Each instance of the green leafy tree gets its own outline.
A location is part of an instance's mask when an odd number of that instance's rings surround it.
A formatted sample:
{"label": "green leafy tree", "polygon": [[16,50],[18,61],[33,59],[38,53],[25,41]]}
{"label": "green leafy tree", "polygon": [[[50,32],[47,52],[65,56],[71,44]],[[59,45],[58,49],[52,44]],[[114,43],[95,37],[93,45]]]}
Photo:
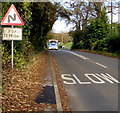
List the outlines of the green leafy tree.
{"label": "green leafy tree", "polygon": [[32,9],[31,11],[35,13],[32,13],[32,20],[31,25],[32,23],[33,27],[31,31],[30,41],[32,44],[34,48],[34,49],[39,51],[44,49],[46,44],[46,37],[45,37],[50,30],[51,30],[53,25],[56,20],[56,5],[55,7],[52,3],[48,2],[45,2],[41,3],[32,3],[31,9]]}
{"label": "green leafy tree", "polygon": [[97,41],[102,39],[106,38],[108,34],[110,29],[109,26],[108,21],[108,17],[106,15],[106,10],[107,9],[103,8],[101,14],[100,16],[99,14],[99,18],[93,19],[92,19],[90,24],[87,28],[87,39],[91,40],[90,41],[92,51],[93,50],[97,43]]}

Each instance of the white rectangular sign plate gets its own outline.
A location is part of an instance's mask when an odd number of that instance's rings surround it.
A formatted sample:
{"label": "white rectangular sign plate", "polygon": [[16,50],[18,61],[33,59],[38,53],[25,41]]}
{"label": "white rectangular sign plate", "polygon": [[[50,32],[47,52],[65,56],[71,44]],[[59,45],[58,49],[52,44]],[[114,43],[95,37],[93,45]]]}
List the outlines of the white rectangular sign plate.
{"label": "white rectangular sign plate", "polygon": [[14,28],[6,27],[3,29],[2,38],[3,36],[3,40],[22,40],[22,28]]}

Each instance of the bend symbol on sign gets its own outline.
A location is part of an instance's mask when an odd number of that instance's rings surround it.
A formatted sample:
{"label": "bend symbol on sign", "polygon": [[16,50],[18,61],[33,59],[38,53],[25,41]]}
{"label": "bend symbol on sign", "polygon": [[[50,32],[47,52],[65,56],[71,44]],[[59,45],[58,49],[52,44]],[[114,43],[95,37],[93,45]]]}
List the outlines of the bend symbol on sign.
{"label": "bend symbol on sign", "polygon": [[9,9],[1,22],[1,25],[24,25],[24,23],[17,10],[13,4],[12,4],[10,8]]}
{"label": "bend symbol on sign", "polygon": [[70,84],[70,85],[79,83],[80,84],[93,84],[91,83],[98,84],[104,84],[105,82],[106,81],[112,84],[116,83],[120,83],[120,82],[110,75],[111,74],[105,73],[106,74],[100,73],[101,74],[94,73],[96,74],[91,73],[88,73],[84,74],[86,78],[89,78],[87,79],[91,81],[89,81],[85,82],[87,81],[82,81],[74,74],[62,74],[61,76],[63,80],[63,83],[66,84]]}
{"label": "bend symbol on sign", "polygon": [[16,15],[15,13],[13,18],[11,15],[8,15],[8,23],[10,23],[10,19],[13,19],[11,20],[16,21]]}

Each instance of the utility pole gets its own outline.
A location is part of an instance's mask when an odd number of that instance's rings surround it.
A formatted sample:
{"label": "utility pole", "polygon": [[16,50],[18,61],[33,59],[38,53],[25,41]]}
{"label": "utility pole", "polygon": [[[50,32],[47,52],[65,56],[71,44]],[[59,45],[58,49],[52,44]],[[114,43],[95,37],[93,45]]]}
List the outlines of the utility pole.
{"label": "utility pole", "polygon": [[120,18],[119,20],[120,16],[120,2],[118,2],[118,12],[119,10],[118,15],[118,23],[120,23]]}
{"label": "utility pole", "polygon": [[113,21],[112,23],[113,17],[113,9],[112,0],[111,1],[111,31],[112,29],[112,25]]}
{"label": "utility pole", "polygon": [[62,45],[63,43],[64,38],[63,35],[63,31],[62,33]]}
{"label": "utility pole", "polygon": [[[108,13],[111,13],[111,21],[110,19],[111,27],[112,30],[113,17],[113,14],[116,14],[118,13],[119,16],[119,10],[120,6],[119,8],[120,3],[118,2],[116,5],[113,1],[113,0],[110,1],[112,2],[108,2],[111,4],[107,6],[108,10]],[[117,8],[118,10],[118,12],[116,13],[114,13],[113,9],[114,9]],[[119,20],[118,19],[118,21],[119,21]]]}

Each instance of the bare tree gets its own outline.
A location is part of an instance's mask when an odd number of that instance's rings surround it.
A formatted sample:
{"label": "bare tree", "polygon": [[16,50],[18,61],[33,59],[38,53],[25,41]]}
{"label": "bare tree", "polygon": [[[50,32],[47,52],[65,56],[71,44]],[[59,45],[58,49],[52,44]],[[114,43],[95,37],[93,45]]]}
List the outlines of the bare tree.
{"label": "bare tree", "polygon": [[91,2],[75,2],[70,4],[70,8],[69,8],[71,11],[72,12],[72,16],[70,16],[71,20],[70,22],[75,24],[74,28],[79,29],[83,29],[84,31],[86,27],[89,23],[90,22],[90,18],[95,18],[100,16],[101,14],[101,7],[103,3]]}

